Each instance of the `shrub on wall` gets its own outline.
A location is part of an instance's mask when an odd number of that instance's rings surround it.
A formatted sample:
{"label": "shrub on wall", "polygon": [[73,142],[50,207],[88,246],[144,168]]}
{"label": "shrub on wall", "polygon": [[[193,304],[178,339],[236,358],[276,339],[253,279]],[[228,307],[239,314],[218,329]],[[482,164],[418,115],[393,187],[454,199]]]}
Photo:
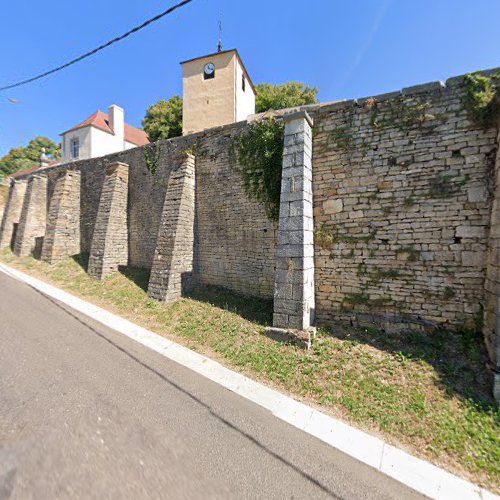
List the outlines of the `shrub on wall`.
{"label": "shrub on wall", "polygon": [[244,189],[247,195],[263,204],[267,215],[271,219],[276,221],[279,217],[279,211],[281,184],[282,162],[284,143],[284,123],[272,117],[257,121],[249,124],[248,129],[234,139],[231,148],[231,156],[237,163],[242,177]]}
{"label": "shrub on wall", "polygon": [[500,75],[496,74],[491,76],[484,75],[479,72],[468,74],[464,78],[465,94],[463,98],[463,103],[469,118],[474,124],[480,127],[489,127],[494,126],[499,114],[498,91],[497,86],[500,79]]}

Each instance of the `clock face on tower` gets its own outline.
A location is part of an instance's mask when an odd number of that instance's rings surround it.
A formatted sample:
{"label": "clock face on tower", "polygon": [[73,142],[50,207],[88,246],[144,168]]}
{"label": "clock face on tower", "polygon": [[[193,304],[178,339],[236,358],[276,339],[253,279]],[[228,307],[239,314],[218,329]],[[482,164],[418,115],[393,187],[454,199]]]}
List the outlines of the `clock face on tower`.
{"label": "clock face on tower", "polygon": [[205,79],[213,78],[215,74],[215,67],[213,63],[209,62],[204,67],[204,75]]}

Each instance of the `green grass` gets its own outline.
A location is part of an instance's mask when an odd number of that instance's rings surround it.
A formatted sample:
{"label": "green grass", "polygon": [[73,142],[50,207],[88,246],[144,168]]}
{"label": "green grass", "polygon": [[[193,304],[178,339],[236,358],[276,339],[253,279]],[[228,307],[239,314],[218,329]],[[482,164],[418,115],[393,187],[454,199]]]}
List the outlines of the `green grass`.
{"label": "green grass", "polygon": [[53,267],[30,258],[17,259],[8,251],[3,251],[0,256],[6,263],[49,281],[152,330],[222,362],[257,379],[274,386],[370,432],[381,435],[389,441],[466,477],[496,492],[500,492],[500,411],[493,402],[489,393],[489,380],[484,367],[485,355],[481,338],[467,332],[440,331],[429,333],[414,332],[389,335],[375,328],[340,330],[320,329],[317,340],[311,350],[307,352],[294,346],[275,342],[263,335],[264,329],[271,321],[272,305],[270,301],[238,296],[233,292],[218,288],[200,288],[189,296],[169,305],[159,304],[146,295],[148,273],[142,270],[126,269],[100,282],[89,277],[84,271],[84,259],[67,259]]}

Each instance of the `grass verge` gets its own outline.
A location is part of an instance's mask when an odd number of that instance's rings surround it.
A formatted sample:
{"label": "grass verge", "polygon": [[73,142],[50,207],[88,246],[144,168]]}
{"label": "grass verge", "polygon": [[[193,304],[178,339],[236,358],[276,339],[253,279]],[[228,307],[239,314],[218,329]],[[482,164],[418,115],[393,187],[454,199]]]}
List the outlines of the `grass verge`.
{"label": "grass verge", "polygon": [[69,259],[52,266],[30,258],[16,259],[8,249],[0,253],[3,262],[56,285],[156,332],[220,361],[226,365],[286,392],[358,427],[378,435],[418,456],[429,460],[496,492],[500,492],[500,411],[489,395],[489,381],[484,365],[486,360],[481,338],[468,332],[453,332],[413,333],[390,335],[375,328],[343,330],[320,330],[316,343],[308,353],[293,346],[274,342],[263,335],[263,330],[271,321],[272,305],[270,301],[240,297],[226,290],[205,287],[170,305],[160,304],[146,296],[148,273],[142,270],[125,269],[100,282],[89,277],[84,271],[85,263],[79,258]]}

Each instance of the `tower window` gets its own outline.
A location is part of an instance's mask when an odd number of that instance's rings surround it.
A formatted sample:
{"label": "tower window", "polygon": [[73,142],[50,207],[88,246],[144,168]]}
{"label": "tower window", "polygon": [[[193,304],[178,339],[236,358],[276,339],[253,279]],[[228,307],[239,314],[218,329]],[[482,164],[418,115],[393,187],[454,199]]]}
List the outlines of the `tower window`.
{"label": "tower window", "polygon": [[70,142],[70,146],[71,156],[72,158],[77,159],[79,156],[79,138],[72,138]]}
{"label": "tower window", "polygon": [[242,89],[244,93],[246,89],[246,82],[244,74],[242,77]]}

